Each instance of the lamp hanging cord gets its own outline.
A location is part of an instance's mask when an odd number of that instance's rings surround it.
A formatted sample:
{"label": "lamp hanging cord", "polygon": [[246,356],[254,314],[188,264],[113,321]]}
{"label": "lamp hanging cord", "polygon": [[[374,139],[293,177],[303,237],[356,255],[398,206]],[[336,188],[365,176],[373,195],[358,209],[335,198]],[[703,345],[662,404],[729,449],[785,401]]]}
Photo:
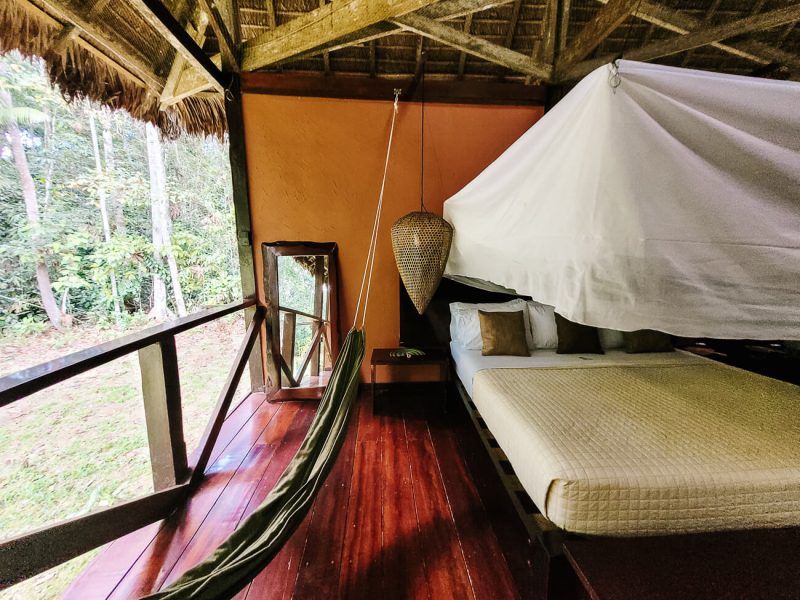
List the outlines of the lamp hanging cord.
{"label": "lamp hanging cord", "polygon": [[361,322],[361,328],[363,329],[365,322],[370,291],[381,216],[386,182],[396,120],[399,109],[399,97],[401,93],[401,89],[395,89],[393,111],[381,184],[378,202],[369,246],[356,309],[354,316],[353,327],[355,328],[363,299],[364,305]]}
{"label": "lamp hanging cord", "polygon": [[420,197],[420,209],[422,213],[426,211],[424,203],[424,175],[425,165],[424,161],[425,145],[425,56],[423,52],[422,60],[422,64],[420,76],[421,78],[421,159]]}

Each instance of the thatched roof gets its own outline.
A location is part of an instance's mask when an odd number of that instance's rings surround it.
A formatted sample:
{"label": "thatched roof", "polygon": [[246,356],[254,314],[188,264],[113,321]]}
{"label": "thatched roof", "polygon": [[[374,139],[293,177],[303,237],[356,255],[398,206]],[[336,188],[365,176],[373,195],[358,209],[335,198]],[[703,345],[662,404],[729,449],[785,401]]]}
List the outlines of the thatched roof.
{"label": "thatched roof", "polygon": [[[800,5],[786,0],[405,0],[358,2],[348,0],[144,0],[4,0],[0,5],[0,51],[15,49],[45,58],[53,82],[68,96],[84,96],[126,110],[138,118],[158,124],[168,136],[181,132],[221,134],[225,128],[222,75],[211,63],[194,60],[191,51],[210,58],[225,71],[236,70],[319,73],[334,77],[410,78],[419,73],[423,55],[426,76],[437,79],[569,83],[594,66],[619,55],[687,67],[763,77],[800,78],[800,28],[796,28]],[[170,34],[170,24],[186,39]],[[336,18],[346,11],[350,20]]]}

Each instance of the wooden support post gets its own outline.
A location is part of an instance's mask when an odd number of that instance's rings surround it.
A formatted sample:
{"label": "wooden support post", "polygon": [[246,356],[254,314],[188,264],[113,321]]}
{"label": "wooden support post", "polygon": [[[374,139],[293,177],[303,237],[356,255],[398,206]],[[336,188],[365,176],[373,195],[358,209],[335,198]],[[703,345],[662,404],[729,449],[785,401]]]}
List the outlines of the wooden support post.
{"label": "wooden support post", "polygon": [[[225,96],[225,105],[229,134],[229,155],[231,170],[233,195],[242,292],[245,298],[255,297],[256,293],[254,256],[253,252],[246,152],[244,136],[244,127],[241,100],[240,76],[234,75],[229,89]],[[252,392],[264,390],[265,383],[261,344],[259,343],[251,351],[248,362]],[[252,308],[245,311],[246,325],[251,322],[256,308]]]}
{"label": "wooden support post", "polygon": [[283,316],[283,325],[281,335],[281,354],[290,372],[294,374],[294,362],[296,330],[296,313],[286,312]]}
{"label": "wooden support post", "polygon": [[[325,272],[325,259],[322,255],[315,257],[315,270],[314,303],[313,312],[316,317],[321,319],[325,317],[322,313],[324,296]],[[320,350],[321,342],[319,339],[312,349],[311,359],[311,376],[318,376],[320,369]],[[312,325],[312,339],[316,339],[316,334],[325,325],[320,321],[314,321]]]}
{"label": "wooden support post", "polygon": [[170,335],[157,343],[140,349],[138,353],[142,382],[142,388],[154,486],[155,491],[164,490],[181,482],[187,473],[187,456],[183,433],[180,386],[175,337]]}

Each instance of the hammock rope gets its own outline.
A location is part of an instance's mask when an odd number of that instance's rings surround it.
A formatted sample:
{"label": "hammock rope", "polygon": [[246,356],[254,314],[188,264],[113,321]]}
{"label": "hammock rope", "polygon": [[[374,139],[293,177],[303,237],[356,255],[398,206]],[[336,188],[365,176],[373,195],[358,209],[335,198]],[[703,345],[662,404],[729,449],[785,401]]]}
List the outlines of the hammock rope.
{"label": "hammock rope", "polygon": [[[400,90],[396,90],[381,187],[353,325],[346,337],[336,360],[317,412],[299,449],[263,503],[203,562],[191,569],[166,588],[145,598],[153,600],[215,600],[232,598],[267,566],[304,519],[325,479],[332,468],[346,436],[349,417],[358,391],[360,369],[365,351],[365,323],[374,265],[386,182],[398,107]],[[355,328],[363,300],[360,329]]]}
{"label": "hammock rope", "polygon": [[399,110],[399,103],[400,89],[394,89],[394,100],[392,117],[384,165],[383,174],[371,237],[366,261],[353,322],[353,327],[355,328],[362,300],[362,296],[366,280],[366,295],[364,299],[364,309],[362,315],[361,327],[364,327],[366,317],[376,251],[379,227],[381,219],[385,188],[397,115]]}

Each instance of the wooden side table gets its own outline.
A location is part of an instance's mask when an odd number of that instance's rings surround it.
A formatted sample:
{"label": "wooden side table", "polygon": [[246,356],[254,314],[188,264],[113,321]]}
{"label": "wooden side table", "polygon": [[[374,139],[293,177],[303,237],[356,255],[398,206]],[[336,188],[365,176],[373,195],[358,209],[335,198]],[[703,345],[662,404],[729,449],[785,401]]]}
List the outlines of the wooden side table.
{"label": "wooden side table", "polygon": [[377,348],[372,351],[370,366],[371,364],[371,385],[373,400],[375,397],[376,375],[376,366],[383,366],[404,367],[437,365],[440,370],[440,379],[444,387],[444,401],[446,406],[447,390],[447,386],[449,381],[450,361],[448,353],[441,349],[437,348],[429,348],[423,349],[426,355],[409,357],[397,356],[391,356],[391,352],[398,349],[394,348]]}

